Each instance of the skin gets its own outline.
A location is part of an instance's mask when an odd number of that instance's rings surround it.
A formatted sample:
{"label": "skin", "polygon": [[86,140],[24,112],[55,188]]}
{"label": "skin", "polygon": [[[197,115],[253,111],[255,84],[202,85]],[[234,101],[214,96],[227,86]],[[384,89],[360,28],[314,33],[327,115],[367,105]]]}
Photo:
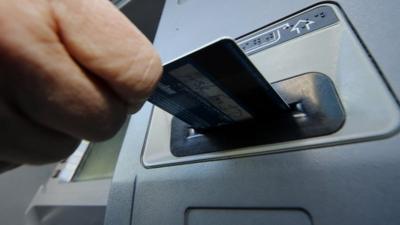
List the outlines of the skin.
{"label": "skin", "polygon": [[112,137],[122,125],[129,112],[136,112],[148,97],[161,76],[162,68],[159,57],[146,37],[107,0],[0,0],[0,161],[16,164],[40,164],[60,160],[71,154],[81,140],[100,141]]}

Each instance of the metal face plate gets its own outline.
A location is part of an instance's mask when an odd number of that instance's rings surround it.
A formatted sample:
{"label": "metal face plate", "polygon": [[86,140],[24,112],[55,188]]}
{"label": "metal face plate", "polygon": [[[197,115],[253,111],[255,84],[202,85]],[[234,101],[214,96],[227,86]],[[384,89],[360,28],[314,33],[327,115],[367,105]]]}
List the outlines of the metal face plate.
{"label": "metal face plate", "polygon": [[[274,82],[308,72],[319,72],[328,75],[334,83],[346,113],[346,120],[344,126],[337,133],[319,137],[259,146],[231,150],[184,157],[176,157],[172,155],[169,148],[170,142],[171,116],[158,108],[154,109],[142,157],[143,164],[147,167],[156,167],[193,162],[221,159],[282,151],[309,149],[314,147],[327,146],[379,139],[389,137],[398,131],[400,120],[400,114],[397,104],[367,53],[349,25],[339,8],[334,5],[324,4],[315,7],[258,31],[257,35],[270,31],[286,23],[293,24],[296,20],[307,19],[304,15],[315,16],[315,10],[328,9],[335,13],[335,16],[325,16],[327,22],[312,30],[303,29],[305,34],[294,37],[288,41],[282,41],[266,47],[262,46],[263,50],[251,53],[249,58],[268,81]],[[243,43],[254,40],[254,33],[239,39]],[[334,23],[331,18],[337,17],[338,21]],[[309,26],[317,25],[317,21]],[[255,47],[250,51],[256,51]]]}

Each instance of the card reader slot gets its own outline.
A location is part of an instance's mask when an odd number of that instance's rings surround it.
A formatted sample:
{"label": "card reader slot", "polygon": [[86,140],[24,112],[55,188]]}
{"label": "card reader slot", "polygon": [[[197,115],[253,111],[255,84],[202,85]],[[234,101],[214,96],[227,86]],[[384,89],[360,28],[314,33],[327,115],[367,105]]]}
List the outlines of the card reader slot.
{"label": "card reader slot", "polygon": [[172,154],[178,157],[227,150],[232,150],[245,147],[275,143],[326,135],[335,132],[341,128],[345,120],[345,113],[338,96],[333,83],[328,76],[320,73],[311,72],[277,82],[272,84],[274,88],[289,105],[291,109],[290,113],[277,117],[267,117],[262,119],[248,121],[208,130],[195,130],[187,124],[176,118],[172,120],[170,145]]}

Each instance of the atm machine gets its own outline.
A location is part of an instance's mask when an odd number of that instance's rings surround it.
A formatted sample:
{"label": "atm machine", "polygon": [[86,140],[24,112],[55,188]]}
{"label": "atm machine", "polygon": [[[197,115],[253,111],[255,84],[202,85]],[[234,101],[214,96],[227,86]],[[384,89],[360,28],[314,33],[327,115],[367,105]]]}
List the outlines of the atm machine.
{"label": "atm machine", "polygon": [[[146,25],[156,28],[154,43],[164,63],[169,61],[221,37],[232,37],[255,66],[280,94],[297,102],[306,102],[304,110],[294,107],[292,115],[297,123],[296,128],[262,125],[253,130],[237,131],[234,136],[223,132],[215,136],[196,132],[185,126],[180,125],[172,115],[148,103],[126,123],[113,177],[109,181],[103,211],[96,215],[104,219],[104,225],[285,225],[377,224],[394,225],[400,224],[400,113],[398,100],[400,96],[399,60],[400,56],[400,27],[396,20],[400,11],[400,4],[396,1],[378,1],[346,0],[328,1],[294,0],[290,1],[264,0],[229,1],[219,0],[166,0],[160,7],[160,21]],[[135,1],[118,1],[119,6],[128,16],[133,13],[128,8],[135,9],[136,15],[143,15],[135,21],[145,21],[146,16],[156,12],[151,7],[135,8]],[[43,218],[46,213],[38,213],[36,206],[36,217]],[[149,6],[157,1],[148,1]],[[35,213],[35,203],[31,209]]]}

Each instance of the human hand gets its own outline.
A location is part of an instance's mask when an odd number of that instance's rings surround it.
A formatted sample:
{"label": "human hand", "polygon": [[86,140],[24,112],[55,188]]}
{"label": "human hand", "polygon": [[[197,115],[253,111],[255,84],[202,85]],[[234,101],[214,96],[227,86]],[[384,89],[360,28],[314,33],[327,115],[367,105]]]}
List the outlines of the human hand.
{"label": "human hand", "polygon": [[16,0],[10,1],[0,0],[0,161],[18,164],[37,164],[55,161],[66,157],[73,151],[81,139],[100,141],[113,136],[124,122],[128,111],[137,111],[148,97],[160,77],[162,69],[159,57],[149,42],[140,31],[107,0]]}

